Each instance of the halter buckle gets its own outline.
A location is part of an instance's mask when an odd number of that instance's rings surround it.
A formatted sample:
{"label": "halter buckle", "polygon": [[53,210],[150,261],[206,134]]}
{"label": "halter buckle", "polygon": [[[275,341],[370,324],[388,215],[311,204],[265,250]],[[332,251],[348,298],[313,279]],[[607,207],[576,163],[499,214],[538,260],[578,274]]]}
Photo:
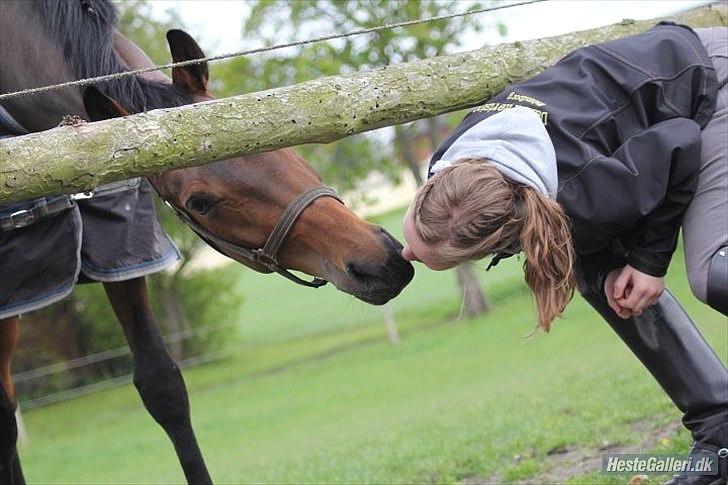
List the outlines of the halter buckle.
{"label": "halter buckle", "polygon": [[254,256],[254,261],[263,265],[273,270],[278,270],[278,263],[275,257],[268,254],[264,252],[263,248],[259,248],[251,251]]}

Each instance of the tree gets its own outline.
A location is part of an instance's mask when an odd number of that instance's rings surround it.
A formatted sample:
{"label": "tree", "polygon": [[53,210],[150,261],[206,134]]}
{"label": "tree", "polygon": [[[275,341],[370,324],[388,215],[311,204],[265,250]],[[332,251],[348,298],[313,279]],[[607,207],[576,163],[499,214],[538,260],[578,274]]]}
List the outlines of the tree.
{"label": "tree", "polygon": [[[466,34],[477,34],[485,27],[480,19],[473,15],[457,18],[413,25],[398,29],[387,29],[372,35],[316,44],[300,48],[288,56],[263,56],[262,64],[252,68],[260,75],[257,79],[266,79],[278,85],[331,75],[377,68],[445,54],[460,46]],[[270,43],[294,40],[303,31],[346,32],[406,20],[448,15],[462,10],[462,3],[433,0],[364,0],[348,1],[326,0],[310,0],[291,2],[260,1],[252,8],[243,30],[246,37],[261,38]],[[373,168],[384,172],[394,179],[397,172],[391,162],[397,158],[409,169],[418,185],[423,184],[422,160],[418,159],[414,143],[424,132],[431,152],[440,144],[443,132],[448,128],[443,117],[433,117],[428,119],[394,126],[391,142],[386,152],[379,150],[381,143],[368,144],[365,140],[350,138],[337,142],[333,155],[329,154],[326,173],[332,173],[334,181],[342,178],[351,182]],[[471,264],[462,264],[456,270],[456,279],[464,304],[464,313],[470,317],[488,311],[489,305],[476,277]],[[335,156],[340,152],[348,152],[356,145],[355,154],[371,163],[362,163],[362,158]],[[313,160],[321,160],[325,153],[309,149],[309,154]],[[501,22],[488,25],[504,35],[505,27]],[[482,2],[472,2],[467,10],[483,8]],[[285,27],[295,25],[295,31]],[[383,153],[388,155],[384,158],[377,157]]]}
{"label": "tree", "polygon": [[184,24],[177,10],[173,8],[168,8],[162,17],[154,16],[151,3],[147,0],[128,0],[116,3],[119,9],[119,31],[139,45],[142,49],[152,60],[156,65],[170,63],[170,52],[164,36],[168,30],[176,28],[184,28]]}

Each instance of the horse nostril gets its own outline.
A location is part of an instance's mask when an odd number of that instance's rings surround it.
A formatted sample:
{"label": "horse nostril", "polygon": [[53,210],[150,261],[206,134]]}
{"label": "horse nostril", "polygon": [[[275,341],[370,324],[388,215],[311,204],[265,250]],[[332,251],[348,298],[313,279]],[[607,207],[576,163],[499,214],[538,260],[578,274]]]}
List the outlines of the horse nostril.
{"label": "horse nostril", "polygon": [[377,265],[370,262],[350,262],[346,267],[350,276],[362,282],[368,282],[379,278],[380,270]]}

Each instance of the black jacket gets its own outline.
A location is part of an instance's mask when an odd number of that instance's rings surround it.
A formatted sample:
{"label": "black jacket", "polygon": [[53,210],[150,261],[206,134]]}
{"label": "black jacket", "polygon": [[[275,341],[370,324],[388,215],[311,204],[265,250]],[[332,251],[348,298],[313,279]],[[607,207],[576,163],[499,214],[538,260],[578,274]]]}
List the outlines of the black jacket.
{"label": "black jacket", "polygon": [[603,252],[617,240],[626,250],[626,262],[642,272],[656,276],[664,276],[675,248],[683,213],[694,193],[700,164],[700,131],[709,121],[715,108],[717,81],[712,62],[696,34],[687,27],[662,22],[646,33],[575,50],[539,75],[511,86],[471,112],[435,153],[431,165],[438,160],[456,138],[475,124],[502,110],[518,105],[533,109],[541,116],[556,151],[559,182],[558,199],[571,220],[576,253],[581,257]]}

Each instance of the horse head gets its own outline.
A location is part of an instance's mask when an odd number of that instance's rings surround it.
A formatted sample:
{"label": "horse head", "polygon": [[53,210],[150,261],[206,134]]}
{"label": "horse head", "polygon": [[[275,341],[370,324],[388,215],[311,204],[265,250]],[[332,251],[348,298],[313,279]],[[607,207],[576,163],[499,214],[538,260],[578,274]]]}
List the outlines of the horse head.
{"label": "horse head", "polygon": [[[322,182],[311,166],[290,148],[238,157],[202,166],[173,170],[149,177],[151,184],[162,198],[183,214],[183,219],[202,233],[237,246],[250,249],[262,247],[289,204],[310,189],[321,186]],[[364,221],[333,197],[321,197],[308,204],[295,222],[276,256],[277,262],[283,268],[297,270],[333,283],[339,289],[369,303],[382,304],[399,294],[413,277],[413,267],[401,257],[401,244],[382,228]],[[214,99],[208,90],[208,64],[202,63],[172,69],[172,83],[186,93],[191,103]],[[93,88],[88,88],[84,96],[85,109],[92,121],[130,114],[120,104]],[[204,57],[204,53],[193,39],[183,31],[173,29],[167,35],[173,60],[177,62]],[[221,248],[213,242],[212,246],[255,271],[270,272],[270,268]]]}

